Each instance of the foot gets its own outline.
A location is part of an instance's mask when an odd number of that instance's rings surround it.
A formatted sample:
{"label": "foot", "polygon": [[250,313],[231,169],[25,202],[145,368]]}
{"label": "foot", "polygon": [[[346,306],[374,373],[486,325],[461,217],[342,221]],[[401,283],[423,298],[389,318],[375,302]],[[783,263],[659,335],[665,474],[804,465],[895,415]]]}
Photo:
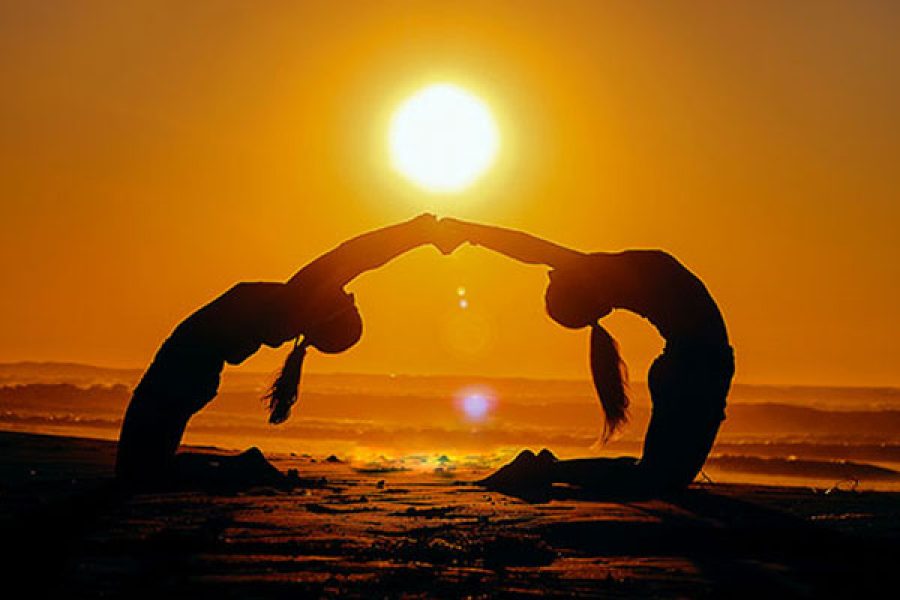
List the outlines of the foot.
{"label": "foot", "polygon": [[554,463],[558,461],[557,457],[549,450],[549,449],[545,448],[540,451],[536,457],[537,460],[544,464]]}
{"label": "foot", "polygon": [[530,450],[524,450],[510,463],[486,478],[475,483],[494,489],[540,489],[549,487],[552,482],[552,465],[558,459],[548,450],[544,449],[537,456]]}

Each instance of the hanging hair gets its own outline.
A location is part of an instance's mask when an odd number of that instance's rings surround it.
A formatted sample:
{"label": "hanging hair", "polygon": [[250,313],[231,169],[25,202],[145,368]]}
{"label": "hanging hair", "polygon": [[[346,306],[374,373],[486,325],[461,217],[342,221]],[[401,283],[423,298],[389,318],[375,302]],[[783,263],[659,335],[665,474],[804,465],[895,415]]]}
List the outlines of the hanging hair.
{"label": "hanging hair", "polygon": [[289,418],[292,406],[296,403],[298,396],[302,367],[308,345],[306,341],[300,343],[297,337],[293,349],[287,357],[279,374],[272,384],[264,399],[268,401],[269,419],[270,424],[281,424]]}
{"label": "hanging hair", "polygon": [[607,442],[610,438],[628,419],[627,368],[620,355],[618,344],[612,336],[597,323],[591,325],[590,362],[593,381],[605,415],[605,421],[602,439],[603,443]]}

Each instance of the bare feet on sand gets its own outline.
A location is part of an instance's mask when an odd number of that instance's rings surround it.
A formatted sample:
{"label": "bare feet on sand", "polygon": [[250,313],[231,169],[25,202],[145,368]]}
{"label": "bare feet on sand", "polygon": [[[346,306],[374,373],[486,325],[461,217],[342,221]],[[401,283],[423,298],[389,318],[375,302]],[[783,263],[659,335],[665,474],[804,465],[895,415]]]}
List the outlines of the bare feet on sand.
{"label": "bare feet on sand", "polygon": [[488,477],[476,482],[479,485],[498,490],[535,490],[548,488],[552,484],[553,466],[558,460],[546,447],[536,455],[530,450],[524,450],[510,463],[504,466]]}

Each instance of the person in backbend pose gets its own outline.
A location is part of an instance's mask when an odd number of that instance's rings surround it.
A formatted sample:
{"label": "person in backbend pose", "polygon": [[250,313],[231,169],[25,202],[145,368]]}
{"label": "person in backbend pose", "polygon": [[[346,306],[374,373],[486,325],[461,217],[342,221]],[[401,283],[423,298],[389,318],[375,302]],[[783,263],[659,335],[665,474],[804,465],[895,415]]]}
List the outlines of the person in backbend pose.
{"label": "person in backbend pose", "polygon": [[653,408],[640,459],[630,457],[582,459],[559,461],[547,450],[537,455],[525,450],[514,461],[480,483],[500,489],[542,487],[558,481],[612,494],[631,495],[651,495],[686,487],[698,473],[710,451],[724,416],[726,398],[734,371],[734,360],[722,314],[703,283],[674,257],[660,250],[631,250],[615,253],[581,253],[521,232],[444,218],[440,223],[474,245],[480,245],[529,264],[545,264],[552,268],[545,297],[548,315],[565,328],[591,328],[590,361],[593,380],[605,415],[604,442],[626,422],[628,403],[626,373],[616,342],[598,321],[615,309],[627,309],[649,320],[665,339],[665,349],[650,368],[648,379]]}
{"label": "person in backbend pose", "polygon": [[431,242],[445,253],[451,251],[433,215],[425,214],[406,222],[367,233],[345,242],[307,265],[286,282],[241,282],[185,319],[163,344],[133,393],[125,415],[119,439],[116,466],[117,479],[129,487],[150,487],[162,483],[171,474],[177,450],[189,419],[215,397],[224,363],[240,364],[260,349],[261,345],[276,347],[294,339],[294,346],[268,395],[269,421],[275,425],[286,420],[297,397],[302,362],[308,346],[325,353],[339,353],[355,345],[362,335],[362,321],[352,296],[342,288],[363,272],[377,268],[406,251]]}

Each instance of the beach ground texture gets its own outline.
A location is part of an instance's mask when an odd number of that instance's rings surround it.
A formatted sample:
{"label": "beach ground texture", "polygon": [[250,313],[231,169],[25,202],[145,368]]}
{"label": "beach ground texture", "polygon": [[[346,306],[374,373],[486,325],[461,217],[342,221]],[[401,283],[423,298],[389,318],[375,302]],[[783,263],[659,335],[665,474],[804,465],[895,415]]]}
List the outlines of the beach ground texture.
{"label": "beach ground texture", "polygon": [[894,556],[900,537],[900,493],[710,484],[665,499],[637,502],[598,501],[560,489],[552,501],[527,501],[464,483],[482,474],[364,470],[333,460],[273,456],[273,463],[281,469],[296,468],[308,484],[288,490],[266,487],[223,492],[191,491],[123,496],[109,493],[115,444],[104,441],[2,432],[0,436],[0,516],[9,594],[32,597],[36,592],[55,591],[69,597],[189,597],[246,598],[349,597],[644,597],[813,597],[883,593],[900,582]]}

